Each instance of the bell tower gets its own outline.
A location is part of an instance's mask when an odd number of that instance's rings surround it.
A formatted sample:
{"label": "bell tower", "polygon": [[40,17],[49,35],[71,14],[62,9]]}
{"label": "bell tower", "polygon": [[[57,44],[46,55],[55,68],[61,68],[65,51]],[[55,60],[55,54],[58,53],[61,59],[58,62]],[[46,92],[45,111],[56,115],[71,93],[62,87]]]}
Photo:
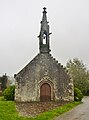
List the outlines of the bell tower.
{"label": "bell tower", "polygon": [[39,37],[39,49],[40,53],[49,53],[51,51],[50,48],[50,44],[49,35],[52,33],[49,33],[49,27],[48,23],[50,22],[47,22],[47,19],[46,12],[47,14],[46,9],[44,6],[43,11],[43,15],[41,23],[40,33],[38,37]]}

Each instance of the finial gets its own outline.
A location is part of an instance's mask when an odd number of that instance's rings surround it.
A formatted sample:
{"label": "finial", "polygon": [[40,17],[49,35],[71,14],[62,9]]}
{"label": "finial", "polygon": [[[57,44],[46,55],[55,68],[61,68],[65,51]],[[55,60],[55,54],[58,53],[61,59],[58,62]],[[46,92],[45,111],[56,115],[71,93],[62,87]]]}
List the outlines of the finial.
{"label": "finial", "polygon": [[48,13],[46,11],[46,7],[44,7],[43,10],[44,10],[43,13]]}

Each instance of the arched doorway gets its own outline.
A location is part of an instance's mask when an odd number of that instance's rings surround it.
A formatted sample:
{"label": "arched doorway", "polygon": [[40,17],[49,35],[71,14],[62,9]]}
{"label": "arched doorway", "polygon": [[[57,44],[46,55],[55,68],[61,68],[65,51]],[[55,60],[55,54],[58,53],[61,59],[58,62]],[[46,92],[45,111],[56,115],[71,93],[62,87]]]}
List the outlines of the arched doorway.
{"label": "arched doorway", "polygon": [[47,83],[45,83],[41,85],[40,90],[40,101],[45,102],[51,101],[51,86]]}

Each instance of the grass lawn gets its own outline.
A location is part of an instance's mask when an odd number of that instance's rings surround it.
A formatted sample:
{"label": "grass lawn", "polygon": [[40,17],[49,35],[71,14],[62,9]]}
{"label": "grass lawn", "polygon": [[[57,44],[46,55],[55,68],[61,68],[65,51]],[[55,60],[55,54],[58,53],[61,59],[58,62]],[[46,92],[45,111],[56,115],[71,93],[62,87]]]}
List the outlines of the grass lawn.
{"label": "grass lawn", "polygon": [[79,102],[72,102],[65,105],[61,107],[57,108],[53,110],[51,110],[47,112],[45,112],[41,114],[34,118],[21,117],[19,116],[17,110],[16,112],[15,103],[14,101],[3,101],[1,97],[0,99],[0,120],[51,120],[55,117],[58,116],[63,113],[70,110],[71,109],[81,103]]}

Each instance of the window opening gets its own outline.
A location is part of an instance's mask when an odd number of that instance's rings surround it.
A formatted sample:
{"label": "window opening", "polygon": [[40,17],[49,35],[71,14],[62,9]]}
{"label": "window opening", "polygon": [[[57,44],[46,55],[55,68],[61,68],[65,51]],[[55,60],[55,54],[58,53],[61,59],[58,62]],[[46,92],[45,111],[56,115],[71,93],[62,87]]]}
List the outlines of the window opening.
{"label": "window opening", "polygon": [[46,44],[46,35],[44,33],[43,38],[43,44]]}

